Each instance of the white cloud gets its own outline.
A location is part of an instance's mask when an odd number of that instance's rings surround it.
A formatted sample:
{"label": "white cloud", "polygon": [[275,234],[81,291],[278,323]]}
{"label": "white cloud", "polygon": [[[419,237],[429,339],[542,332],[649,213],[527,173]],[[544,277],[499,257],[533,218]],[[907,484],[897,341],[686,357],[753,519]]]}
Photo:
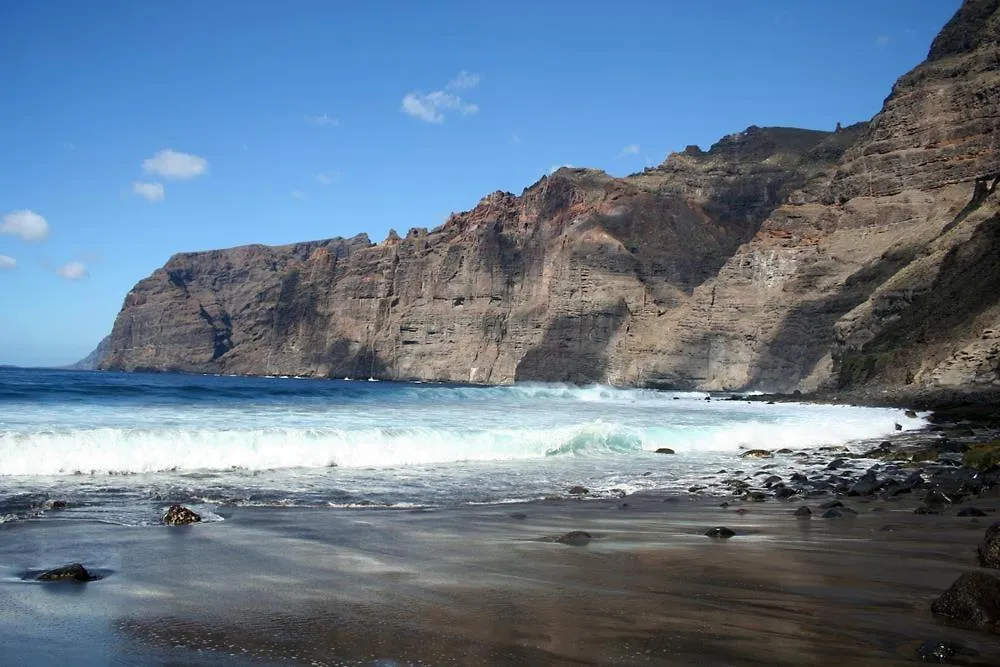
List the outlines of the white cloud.
{"label": "white cloud", "polygon": [[154,156],[143,161],[142,167],[145,172],[159,175],[165,178],[182,179],[189,179],[203,174],[207,171],[208,165],[207,160],[199,156],[175,151],[167,149],[157,152]]}
{"label": "white cloud", "polygon": [[890,42],[890,36],[878,36],[875,40],[875,45],[879,47],[883,47],[887,46]]}
{"label": "white cloud", "polygon": [[339,179],[341,173],[334,171],[327,171],[313,175],[316,181],[323,185],[329,185]]}
{"label": "white cloud", "polygon": [[85,265],[78,261],[71,261],[55,269],[57,273],[62,277],[68,280],[75,281],[89,277],[89,273]]}
{"label": "white cloud", "polygon": [[640,151],[640,146],[637,144],[631,144],[624,147],[620,152],[620,156],[631,155],[637,155]]}
{"label": "white cloud", "polygon": [[523,143],[520,137],[517,133],[511,133],[510,138],[510,143],[515,146],[519,146]]}
{"label": "white cloud", "polygon": [[17,264],[16,260],[9,256],[4,255],[0,255],[0,270],[11,270],[16,268]]}
{"label": "white cloud", "polygon": [[6,215],[0,223],[0,233],[17,236],[26,241],[40,241],[46,239],[49,234],[49,226],[44,217],[30,210],[25,209],[12,212]]}
{"label": "white cloud", "polygon": [[290,194],[292,198],[297,200],[301,200],[305,199],[305,194],[300,190],[292,190]]}
{"label": "white cloud", "polygon": [[478,74],[473,74],[463,70],[453,79],[447,83],[444,90],[437,90],[429,93],[415,92],[408,93],[403,99],[401,105],[401,111],[406,114],[429,123],[440,124],[445,121],[445,112],[455,111],[463,115],[469,115],[477,113],[479,109],[478,105],[464,101],[460,96],[452,91],[474,88],[479,82],[482,77]]}
{"label": "white cloud", "polygon": [[564,164],[560,165],[552,165],[547,173],[551,174],[562,168],[567,168],[571,169],[576,168],[571,164]]}
{"label": "white cloud", "polygon": [[335,126],[339,124],[338,119],[330,116],[326,113],[321,114],[323,115],[308,115],[304,118],[308,123],[319,126]]}
{"label": "white cloud", "polygon": [[481,75],[478,73],[470,73],[462,69],[455,78],[448,82],[445,89],[452,90],[456,90],[473,88],[477,86],[481,79]]}
{"label": "white cloud", "polygon": [[143,197],[150,202],[156,202],[163,201],[165,197],[165,191],[164,187],[161,183],[149,182],[133,182],[133,192],[138,195]]}

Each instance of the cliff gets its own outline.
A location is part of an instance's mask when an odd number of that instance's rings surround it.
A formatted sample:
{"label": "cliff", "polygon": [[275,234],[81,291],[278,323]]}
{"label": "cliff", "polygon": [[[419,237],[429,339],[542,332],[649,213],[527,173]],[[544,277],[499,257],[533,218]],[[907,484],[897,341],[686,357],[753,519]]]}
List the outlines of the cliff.
{"label": "cliff", "polygon": [[721,389],[919,391],[990,389],[1000,383],[1000,290],[998,181],[1000,122],[1000,0],[968,0],[935,40],[927,60],[898,81],[873,121],[832,132],[754,127],[720,140],[707,151],[692,146],[655,168],[621,179],[588,169],[560,169],[517,194],[495,192],[435,230],[412,229],[373,245],[364,235],[274,248],[256,246],[177,255],[130,291],[114,327],[102,368],[446,380],[487,383],[541,380]]}

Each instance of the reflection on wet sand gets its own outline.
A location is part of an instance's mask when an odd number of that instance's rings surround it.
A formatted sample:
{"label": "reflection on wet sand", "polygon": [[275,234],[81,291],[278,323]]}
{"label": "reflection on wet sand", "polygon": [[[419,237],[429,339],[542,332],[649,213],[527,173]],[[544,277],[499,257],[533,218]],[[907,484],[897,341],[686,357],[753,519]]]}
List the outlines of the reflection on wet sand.
{"label": "reflection on wet sand", "polygon": [[[236,510],[226,522],[180,529],[54,524],[4,531],[20,541],[20,553],[60,552],[70,544],[85,544],[120,563],[114,576],[88,585],[84,596],[40,596],[39,586],[5,585],[25,614],[6,626],[22,638],[62,613],[61,628],[82,655],[104,642],[127,662],[234,662],[354,664],[912,664],[923,640],[948,640],[972,650],[966,664],[999,664],[1000,646],[994,636],[941,625],[929,613],[929,603],[963,571],[974,568],[974,546],[991,520],[915,515],[902,503],[856,503],[858,518],[797,520],[786,503],[747,504],[745,515],[704,501],[632,499],[626,511],[613,502],[568,501],[430,512],[263,509]],[[538,539],[572,529],[588,530],[595,538],[586,546],[569,546]],[[67,625],[65,615],[84,603],[102,611],[99,619]],[[728,541],[710,540],[701,534],[712,525],[730,525],[738,534]],[[22,640],[17,649],[30,659],[33,643]],[[980,506],[996,509],[1000,502],[991,499]]]}

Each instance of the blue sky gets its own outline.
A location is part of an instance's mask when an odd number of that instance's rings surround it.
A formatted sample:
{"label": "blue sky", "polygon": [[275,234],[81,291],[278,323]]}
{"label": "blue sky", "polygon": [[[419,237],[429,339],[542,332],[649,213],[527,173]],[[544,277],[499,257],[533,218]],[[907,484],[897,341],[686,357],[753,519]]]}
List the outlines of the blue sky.
{"label": "blue sky", "polygon": [[719,1],[511,2],[337,2],[320,0],[177,2],[4,0],[0,10],[0,267],[0,364],[55,365],[81,359],[110,329],[127,290],[177,252],[255,243],[278,244],[366,232],[377,242],[392,228],[433,227],[497,189],[519,192],[557,165],[592,166],[620,176],[659,163],[671,152],[696,143],[705,148],[722,136],[754,124],[830,129],[874,116],[897,77],[924,59],[932,38],[959,6],[959,0]]}

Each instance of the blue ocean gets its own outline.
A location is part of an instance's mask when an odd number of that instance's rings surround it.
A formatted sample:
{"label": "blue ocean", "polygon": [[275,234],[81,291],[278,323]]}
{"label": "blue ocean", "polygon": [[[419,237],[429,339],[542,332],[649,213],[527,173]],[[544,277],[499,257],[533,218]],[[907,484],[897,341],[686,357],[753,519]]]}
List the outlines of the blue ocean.
{"label": "blue ocean", "polygon": [[[183,503],[199,510],[207,520],[221,520],[226,506],[260,506],[430,508],[467,504],[497,504],[566,496],[572,486],[583,485],[589,498],[619,497],[640,492],[686,493],[695,484],[712,494],[712,478],[751,473],[764,464],[780,470],[781,460],[749,461],[738,456],[744,448],[797,449],[856,442],[893,433],[897,423],[908,429],[920,428],[924,420],[905,418],[901,410],[732,400],[699,393],[537,384],[491,387],[364,381],[0,369],[0,521],[86,518],[130,525],[155,524],[167,504]],[[674,455],[657,454],[659,448],[674,449]]]}

